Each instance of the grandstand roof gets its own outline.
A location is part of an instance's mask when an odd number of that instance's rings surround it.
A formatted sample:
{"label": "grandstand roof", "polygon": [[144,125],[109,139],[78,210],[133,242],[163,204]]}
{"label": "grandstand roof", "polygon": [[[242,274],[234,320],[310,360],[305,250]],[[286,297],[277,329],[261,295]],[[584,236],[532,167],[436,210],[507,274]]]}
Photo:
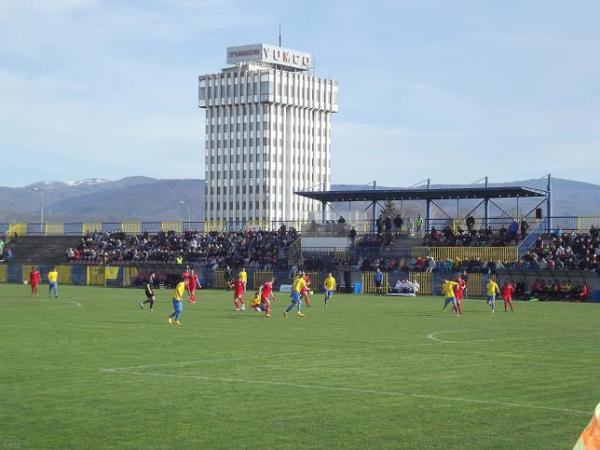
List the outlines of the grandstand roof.
{"label": "grandstand roof", "polygon": [[524,186],[478,186],[473,187],[431,188],[378,189],[339,190],[321,191],[295,191],[297,195],[327,203],[334,202],[363,201],[408,200],[437,200],[460,199],[486,199],[532,197],[548,197],[548,191],[542,189]]}

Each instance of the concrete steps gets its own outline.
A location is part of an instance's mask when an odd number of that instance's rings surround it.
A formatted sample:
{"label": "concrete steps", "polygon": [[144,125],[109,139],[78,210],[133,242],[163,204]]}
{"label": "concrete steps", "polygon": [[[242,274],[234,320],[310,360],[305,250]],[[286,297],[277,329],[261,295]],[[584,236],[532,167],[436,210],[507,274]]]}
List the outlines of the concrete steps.
{"label": "concrete steps", "polygon": [[31,264],[59,264],[67,262],[66,253],[67,248],[76,248],[81,241],[81,236],[20,236],[13,239],[8,245],[13,252],[12,263]]}

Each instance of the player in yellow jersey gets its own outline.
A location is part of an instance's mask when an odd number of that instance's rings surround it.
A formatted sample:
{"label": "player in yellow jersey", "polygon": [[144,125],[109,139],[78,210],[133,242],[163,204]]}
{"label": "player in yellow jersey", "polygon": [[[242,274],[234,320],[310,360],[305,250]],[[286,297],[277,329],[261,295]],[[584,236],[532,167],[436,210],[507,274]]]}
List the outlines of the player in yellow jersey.
{"label": "player in yellow jersey", "polygon": [[304,315],[301,311],[302,305],[301,293],[302,289],[306,287],[306,282],[303,271],[299,273],[294,279],[292,287],[291,298],[291,303],[283,314],[286,319],[290,311],[296,306],[297,308],[297,313],[298,317],[304,317]]}
{"label": "player in yellow jersey", "polygon": [[[244,267],[242,267],[238,275],[239,280],[242,282],[244,289],[244,293],[246,292],[248,275],[247,274]],[[241,309],[244,310],[244,308]]]}
{"label": "player in yellow jersey", "polygon": [[490,278],[486,284],[487,296],[487,302],[491,309],[492,313],[495,313],[496,309],[496,294],[500,294],[500,290],[498,285],[493,278]]}
{"label": "player in yellow jersey", "polygon": [[48,272],[49,290],[49,296],[57,298],[58,296],[57,288],[58,284],[58,273],[55,267],[52,270]]}
{"label": "player in yellow jersey", "polygon": [[455,282],[447,279],[445,279],[443,284],[442,289],[445,299],[443,310],[444,311],[451,302],[456,309],[456,317],[460,317],[458,310],[457,303],[455,295],[455,288],[459,284]]}
{"label": "player in yellow jersey", "polygon": [[183,304],[184,294],[187,288],[187,279],[181,278],[175,289],[172,301],[174,312],[168,317],[168,321],[170,324],[174,323],[179,326],[181,325],[180,320],[183,310]]}
{"label": "player in yellow jersey", "polygon": [[251,306],[251,310],[256,311],[261,311],[260,307],[261,303],[261,297],[260,292],[255,292],[255,294],[251,301],[250,306]]}
{"label": "player in yellow jersey", "polygon": [[333,273],[329,273],[327,277],[325,278],[324,283],[325,294],[324,303],[327,308],[328,304],[336,290],[336,281],[332,274]]}

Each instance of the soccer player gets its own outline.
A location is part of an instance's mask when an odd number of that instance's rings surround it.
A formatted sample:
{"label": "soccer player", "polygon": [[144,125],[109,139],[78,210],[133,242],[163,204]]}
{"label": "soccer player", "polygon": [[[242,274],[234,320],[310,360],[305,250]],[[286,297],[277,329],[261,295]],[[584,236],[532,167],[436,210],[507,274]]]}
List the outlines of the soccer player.
{"label": "soccer player", "polygon": [[374,280],[376,288],[376,294],[379,295],[383,295],[383,281],[384,277],[382,272],[381,272],[380,268],[377,268],[377,270],[374,276]]}
{"label": "soccer player", "polygon": [[32,297],[33,296],[37,296],[38,294],[38,287],[40,283],[41,279],[41,277],[40,273],[37,269],[36,266],[33,266],[29,274],[29,282],[31,286]]}
{"label": "soccer player", "polygon": [[[181,277],[187,282],[189,279],[190,274],[190,270],[189,266],[186,266],[185,270],[182,272]],[[188,294],[188,302],[189,300],[190,293],[189,290],[189,283],[186,283],[186,290]]]}
{"label": "soccer player", "polygon": [[328,303],[331,299],[336,289],[336,281],[331,272],[327,274],[329,275],[325,278],[324,283],[325,294],[324,303],[327,308],[328,304]]}
{"label": "soccer player", "polygon": [[462,276],[459,276],[457,280],[456,279],[457,285],[455,288],[456,306],[452,306],[452,312],[456,314],[457,310],[459,314],[463,314],[462,307],[462,301],[466,284]]}
{"label": "soccer player", "polygon": [[57,298],[58,296],[57,288],[58,284],[58,273],[54,267],[49,273],[48,271],[49,291],[49,296]]}
{"label": "soccer player", "polygon": [[180,318],[183,312],[183,304],[184,294],[187,288],[187,281],[182,277],[177,285],[175,289],[174,294],[172,301],[174,311],[168,318],[169,325],[175,323],[176,325],[181,326]]}
{"label": "soccer player", "polygon": [[257,291],[252,299],[250,304],[251,310],[259,312],[263,310],[260,307],[261,303],[261,299],[260,292]]}
{"label": "soccer player", "polygon": [[493,314],[496,310],[496,294],[501,293],[497,283],[495,282],[493,278],[490,278],[486,285],[487,293],[487,302],[489,305]]}
{"label": "soccer player", "polygon": [[295,279],[293,283],[291,295],[291,303],[283,314],[286,319],[288,318],[288,313],[295,307],[297,307],[297,316],[301,318],[306,316],[301,312],[302,303],[301,292],[303,287],[305,287],[306,283],[303,272],[300,272],[299,275]]}
{"label": "soccer player", "polygon": [[153,285],[155,274],[151,273],[147,282],[145,285],[145,290],[146,300],[142,302],[139,303],[141,309],[142,309],[144,308],[144,304],[149,303],[150,305],[150,311],[153,311],[153,307],[155,302],[155,295],[153,289]]}
{"label": "soccer player", "polygon": [[245,288],[243,282],[239,279],[235,279],[231,284],[232,289],[233,288],[234,292],[233,297],[234,301],[234,305],[235,311],[245,310],[244,297]]}
{"label": "soccer player", "polygon": [[513,284],[508,281],[505,281],[505,282],[502,289],[502,297],[504,301],[504,311],[507,312],[507,307],[510,307],[510,311],[513,312],[514,310],[512,304],[512,296],[515,288]]}
{"label": "soccer player", "polygon": [[307,307],[310,307],[309,295],[311,282],[310,278],[307,273],[304,276],[305,282],[305,286],[302,290],[301,292],[301,296],[304,300]]}
{"label": "soccer player", "polygon": [[[456,282],[446,279],[445,278],[442,288],[445,299],[443,310],[444,312],[449,303],[451,303],[457,308],[455,293],[455,288],[459,285]],[[455,316],[460,317],[458,313],[458,308]]]}
{"label": "soccer player", "polygon": [[243,283],[244,293],[246,292],[247,282],[247,276],[248,278],[247,272],[246,272],[244,267],[242,267],[238,275],[238,279]]}
{"label": "soccer player", "polygon": [[195,304],[196,302],[196,289],[202,288],[201,287],[198,276],[195,274],[194,270],[191,270],[189,275],[188,278],[188,291],[189,295],[188,302]]}
{"label": "soccer player", "polygon": [[274,302],[276,299],[273,293],[273,287],[274,279],[272,278],[261,286],[259,294],[260,294],[260,310],[265,312],[265,317],[268,318],[270,317],[271,307],[271,298]]}

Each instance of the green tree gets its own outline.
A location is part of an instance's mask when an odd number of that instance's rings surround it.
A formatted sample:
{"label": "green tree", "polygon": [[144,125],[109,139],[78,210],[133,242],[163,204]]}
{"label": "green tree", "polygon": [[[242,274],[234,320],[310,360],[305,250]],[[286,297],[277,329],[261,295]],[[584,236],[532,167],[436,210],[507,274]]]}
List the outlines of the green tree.
{"label": "green tree", "polygon": [[384,204],[384,206],[382,210],[382,215],[383,219],[388,217],[393,219],[399,213],[398,209],[395,204],[392,200],[386,200]]}

